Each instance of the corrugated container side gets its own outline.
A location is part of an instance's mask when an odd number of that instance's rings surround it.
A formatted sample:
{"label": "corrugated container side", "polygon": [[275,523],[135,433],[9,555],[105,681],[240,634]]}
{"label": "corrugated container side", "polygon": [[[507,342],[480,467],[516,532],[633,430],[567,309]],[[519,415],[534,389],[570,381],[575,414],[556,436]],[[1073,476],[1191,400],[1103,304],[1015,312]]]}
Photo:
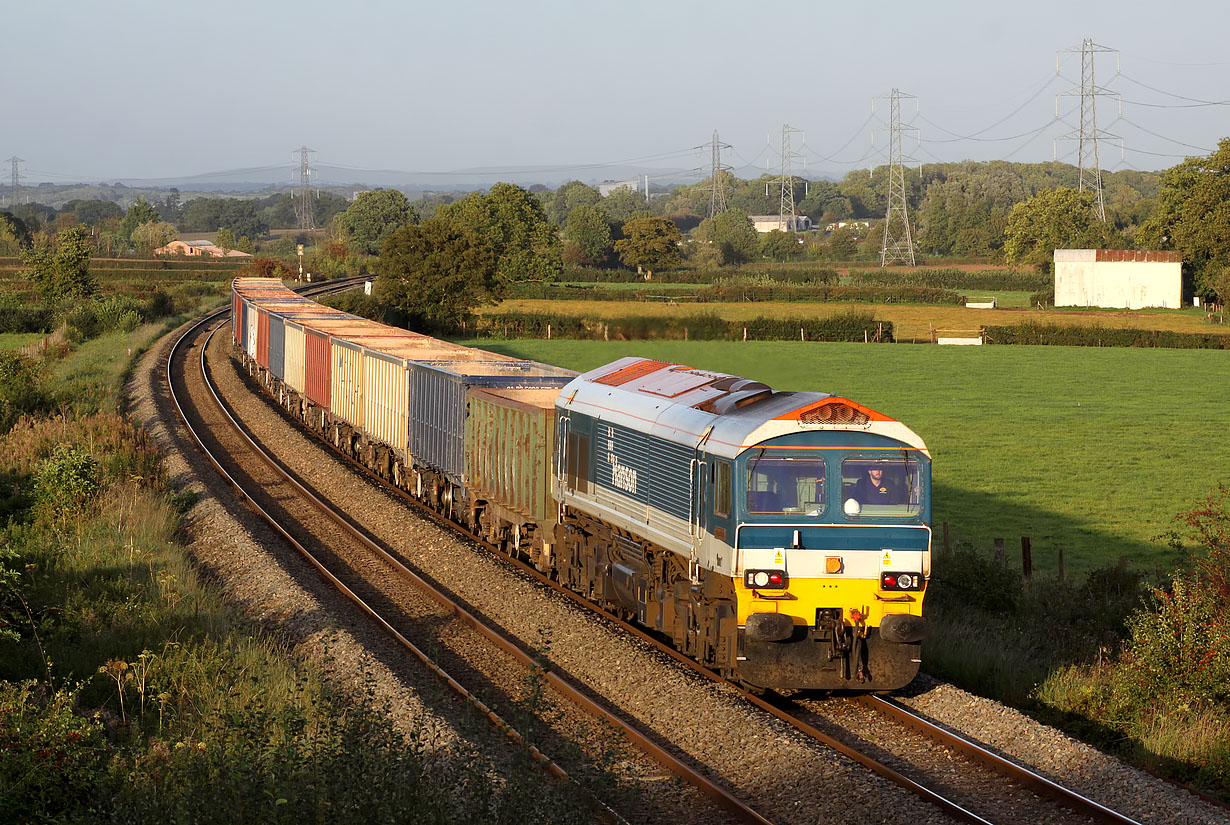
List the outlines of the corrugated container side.
{"label": "corrugated container side", "polygon": [[257,320],[256,359],[258,364],[267,369],[269,365],[269,333],[270,321],[268,309],[261,308],[257,313]]}
{"label": "corrugated container side", "polygon": [[560,391],[554,388],[531,390],[495,390],[471,389],[468,395],[468,414],[465,425],[465,473],[470,486],[477,497],[498,502],[520,514],[523,518],[544,525],[553,520],[554,506],[551,496],[552,456],[555,423],[554,403]]}
{"label": "corrugated container side", "polygon": [[336,417],[358,429],[363,428],[363,348],[358,345],[332,336],[330,340],[331,358],[331,410]]}
{"label": "corrugated container side", "polygon": [[403,359],[366,348],[363,350],[364,364],[364,431],[369,438],[392,447],[398,456],[404,456],[408,437],[407,415],[409,376],[407,365]]}
{"label": "corrugated container side", "polygon": [[238,292],[232,292],[231,311],[232,339],[233,343],[238,343],[240,339],[240,331],[242,328],[242,300]]}
{"label": "corrugated container side", "polygon": [[331,353],[328,335],[305,328],[304,353],[304,395],[313,403],[326,409],[330,409],[331,393]]}
{"label": "corrugated container side", "polygon": [[257,347],[257,318],[259,313],[256,304],[248,299],[245,303],[244,313],[245,315],[245,337],[244,350],[250,357],[255,358]]}
{"label": "corrugated container side", "polygon": [[290,321],[284,321],[285,337],[285,366],[283,380],[290,388],[302,395],[305,391],[305,353],[304,348],[305,336],[303,326]]}
{"label": "corrugated container side", "polygon": [[410,362],[409,439],[410,451],[416,461],[441,472],[458,484],[464,484],[464,449],[465,385],[458,376]]}
{"label": "corrugated container side", "polygon": [[285,380],[284,362],[285,358],[285,339],[284,335],[285,323],[283,317],[270,313],[269,323],[268,366],[269,372],[279,379]]}

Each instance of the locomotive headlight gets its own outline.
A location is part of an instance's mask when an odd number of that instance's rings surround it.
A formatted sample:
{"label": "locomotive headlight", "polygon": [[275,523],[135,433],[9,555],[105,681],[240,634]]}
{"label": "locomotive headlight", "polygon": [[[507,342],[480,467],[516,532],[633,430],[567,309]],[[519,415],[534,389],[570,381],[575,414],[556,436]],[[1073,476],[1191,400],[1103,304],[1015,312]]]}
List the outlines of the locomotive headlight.
{"label": "locomotive headlight", "polygon": [[746,570],[744,576],[744,585],[750,589],[768,589],[785,590],[788,585],[788,576],[784,570]]}
{"label": "locomotive headlight", "polygon": [[924,580],[921,574],[914,572],[883,572],[881,576],[881,588],[885,590],[900,590],[917,591],[923,588]]}

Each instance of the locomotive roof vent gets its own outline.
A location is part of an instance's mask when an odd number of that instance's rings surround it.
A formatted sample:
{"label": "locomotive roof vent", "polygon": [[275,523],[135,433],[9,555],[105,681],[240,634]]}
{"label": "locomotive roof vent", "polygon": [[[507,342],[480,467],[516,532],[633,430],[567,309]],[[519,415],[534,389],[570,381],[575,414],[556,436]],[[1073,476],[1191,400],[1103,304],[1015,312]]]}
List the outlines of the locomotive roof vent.
{"label": "locomotive roof vent", "polygon": [[867,424],[870,420],[870,416],[865,412],[847,403],[839,402],[828,402],[803,412],[798,416],[801,423],[819,425],[851,425],[858,426]]}

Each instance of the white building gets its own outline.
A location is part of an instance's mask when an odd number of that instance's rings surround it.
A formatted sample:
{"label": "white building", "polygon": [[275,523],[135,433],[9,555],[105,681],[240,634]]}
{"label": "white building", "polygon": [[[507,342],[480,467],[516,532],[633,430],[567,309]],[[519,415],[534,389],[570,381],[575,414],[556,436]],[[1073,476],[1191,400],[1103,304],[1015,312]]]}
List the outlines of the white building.
{"label": "white building", "polygon": [[757,232],[766,233],[778,230],[793,232],[802,232],[810,230],[812,226],[810,217],[803,215],[790,216],[770,215],[754,215],[748,217]]}
{"label": "white building", "polygon": [[1059,249],[1054,252],[1055,278],[1055,305],[1137,309],[1150,307],[1177,308],[1181,306],[1181,253],[1165,251],[1084,249]]}

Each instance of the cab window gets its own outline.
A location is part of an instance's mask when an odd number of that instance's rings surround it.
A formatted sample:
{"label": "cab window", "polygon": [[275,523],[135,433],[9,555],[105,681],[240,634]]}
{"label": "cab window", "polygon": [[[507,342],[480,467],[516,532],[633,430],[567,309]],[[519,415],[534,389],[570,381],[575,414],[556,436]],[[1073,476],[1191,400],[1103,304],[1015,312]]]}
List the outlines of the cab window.
{"label": "cab window", "polygon": [[921,465],[916,459],[900,456],[888,457],[847,458],[842,464],[842,509],[846,516],[860,518],[891,517],[914,517],[922,511]]}
{"label": "cab window", "polygon": [[746,505],[749,513],[764,515],[821,515],[825,505],[825,463],[823,458],[802,453],[798,455],[763,454],[749,460],[746,493]]}
{"label": "cab window", "polygon": [[732,476],[731,465],[724,462],[717,462],[715,469],[716,477],[715,484],[714,509],[715,515],[725,517],[730,515],[732,498]]}

